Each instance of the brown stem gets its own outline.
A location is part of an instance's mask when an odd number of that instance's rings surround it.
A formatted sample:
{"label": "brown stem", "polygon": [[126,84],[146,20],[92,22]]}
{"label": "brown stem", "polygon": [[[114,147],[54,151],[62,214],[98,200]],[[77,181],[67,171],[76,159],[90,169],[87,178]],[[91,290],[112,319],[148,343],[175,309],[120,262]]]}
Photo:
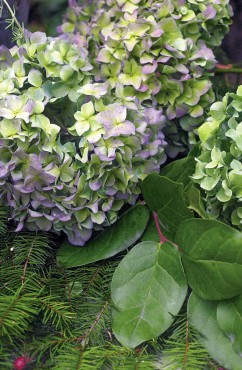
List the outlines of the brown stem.
{"label": "brown stem", "polygon": [[217,64],[215,69],[215,73],[242,73],[242,68],[238,66],[231,64]]}
{"label": "brown stem", "polygon": [[34,244],[36,240],[36,238],[35,238],[32,243],[30,248],[26,259],[24,265],[23,273],[21,277],[22,284],[24,284],[26,275],[26,271],[28,266],[30,257],[34,246]]}
{"label": "brown stem", "polygon": [[160,243],[162,244],[168,241],[169,240],[165,238],[160,228],[159,220],[158,216],[156,212],[153,212],[153,215],[157,231],[160,239]]}
{"label": "brown stem", "polygon": [[95,320],[91,326],[91,327],[88,331],[85,336],[85,346],[86,344],[86,343],[91,333],[95,327],[106,310],[108,308],[109,304],[109,300],[106,300],[106,301],[104,305],[99,313],[95,319]]}

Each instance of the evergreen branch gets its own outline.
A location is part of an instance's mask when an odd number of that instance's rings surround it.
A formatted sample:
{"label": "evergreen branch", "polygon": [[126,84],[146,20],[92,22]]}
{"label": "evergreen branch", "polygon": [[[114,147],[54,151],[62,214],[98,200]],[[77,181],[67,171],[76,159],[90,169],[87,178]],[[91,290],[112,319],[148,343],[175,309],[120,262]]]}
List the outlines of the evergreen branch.
{"label": "evergreen branch", "polygon": [[101,310],[98,314],[87,333],[86,334],[84,340],[84,344],[85,346],[87,342],[90,335],[94,329],[95,327],[98,323],[105,312],[108,308],[110,302],[108,301],[110,300],[107,300]]}
{"label": "evergreen branch", "polygon": [[[4,266],[1,271],[0,277],[1,293],[8,295],[13,294],[10,292],[15,292],[20,287],[22,283],[21,279],[23,271],[22,266],[15,266],[12,261],[8,261],[4,260]],[[25,279],[24,288],[24,292],[35,292],[36,296],[40,295],[40,291],[43,287],[40,275],[34,270],[29,268],[26,272]]]}
{"label": "evergreen branch", "polygon": [[5,207],[0,207],[0,235],[1,237],[6,236],[9,213],[8,209]]}
{"label": "evergreen branch", "polygon": [[101,270],[101,268],[98,268],[94,273],[94,275],[93,275],[88,283],[88,284],[83,291],[83,295],[84,294],[86,295],[88,292],[91,286],[94,282],[96,278],[99,274]]}
{"label": "evergreen branch", "polygon": [[[208,353],[201,345],[197,340],[196,333],[193,329],[189,327],[187,319],[187,313],[185,312],[177,317],[169,333],[168,337],[162,344],[157,346],[161,356],[159,363],[160,364],[158,368],[164,370],[175,370],[179,369],[190,370],[201,370],[208,365],[210,358]],[[210,369],[214,367],[206,367],[206,369]]]}
{"label": "evergreen branch", "polygon": [[38,313],[38,303],[35,294],[31,293],[23,294],[24,285],[18,289],[14,295],[0,295],[0,336],[7,336],[11,343],[13,336],[23,335],[26,331],[30,323]]}
{"label": "evergreen branch", "polygon": [[12,27],[12,30],[14,38],[13,41],[15,41],[18,39],[23,38],[24,32],[24,26],[20,24],[15,14],[15,8],[12,9],[8,3],[8,1],[6,0],[1,0],[1,5],[0,10],[2,13],[3,5],[4,3],[10,14],[11,18],[5,21],[9,24],[6,28]]}
{"label": "evergreen branch", "polygon": [[35,268],[40,269],[44,266],[47,259],[50,255],[50,251],[51,249],[49,244],[49,240],[46,234],[37,233],[39,234],[30,233],[18,233],[13,240],[14,260],[15,265],[24,265],[23,277],[26,273],[26,268],[30,265]]}
{"label": "evergreen branch", "polygon": [[46,324],[49,322],[57,329],[61,329],[63,336],[65,333],[70,331],[70,327],[72,322],[76,317],[75,313],[71,311],[69,305],[60,297],[52,294],[49,296],[39,298],[42,305],[41,310],[43,313],[43,323]]}
{"label": "evergreen branch", "polygon": [[133,369],[138,370],[154,370],[155,368],[154,362],[156,357],[148,354],[144,351],[141,351],[138,356],[134,351],[117,345],[106,343],[106,346],[86,348],[84,351],[82,346],[73,346],[67,345],[56,358],[57,363],[53,370],[64,370],[68,369],[77,370],[90,370],[94,369],[105,370],[129,370]]}

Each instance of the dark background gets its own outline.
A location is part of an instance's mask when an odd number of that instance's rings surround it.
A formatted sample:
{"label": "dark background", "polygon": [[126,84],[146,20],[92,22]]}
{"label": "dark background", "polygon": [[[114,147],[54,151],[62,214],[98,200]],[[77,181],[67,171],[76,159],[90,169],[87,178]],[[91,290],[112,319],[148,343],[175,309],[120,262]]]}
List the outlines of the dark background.
{"label": "dark background", "polygon": [[230,4],[231,4],[234,12],[233,23],[231,26],[229,34],[227,35],[226,36],[222,44],[222,46],[226,53],[229,59],[232,63],[242,63],[242,0],[230,0]]}

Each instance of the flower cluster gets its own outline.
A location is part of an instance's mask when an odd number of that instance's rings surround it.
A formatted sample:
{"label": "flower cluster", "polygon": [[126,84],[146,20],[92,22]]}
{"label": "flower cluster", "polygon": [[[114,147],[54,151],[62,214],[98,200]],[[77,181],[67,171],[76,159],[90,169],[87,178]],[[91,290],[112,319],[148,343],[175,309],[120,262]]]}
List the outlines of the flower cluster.
{"label": "flower cluster", "polygon": [[214,218],[218,217],[230,222],[234,225],[242,229],[242,208],[241,204],[242,198],[242,86],[240,86],[235,94],[231,93],[226,94],[222,101],[214,103],[211,107],[210,116],[204,124],[198,129],[201,142],[201,155],[197,158],[196,171],[192,179],[200,186],[206,197],[207,210]]}
{"label": "flower cluster", "polygon": [[[215,100],[210,79],[211,69],[215,66],[216,62],[211,46],[219,45],[231,22],[230,16],[232,12],[227,0],[138,0],[115,0],[99,1],[95,9],[93,5],[79,6],[77,0],[71,0],[65,21],[61,28],[74,42],[87,48],[91,56],[91,62],[96,68],[96,82],[107,81],[114,93],[122,86],[122,93],[124,97],[136,97],[143,106],[162,107],[168,120],[166,127],[166,132],[169,137],[173,137],[173,142],[178,140],[175,146],[182,146],[180,134],[176,135],[178,130],[189,132],[203,120],[204,110]],[[174,157],[179,149],[169,147],[169,154]],[[179,127],[175,126],[179,120]]]}
{"label": "flower cluster", "polygon": [[137,108],[137,104],[133,98],[123,98],[121,89],[117,98],[109,93],[108,83],[94,83],[93,68],[87,59],[87,52],[81,47],[73,44],[63,36],[51,38],[40,32],[31,34],[26,32],[25,40],[9,50],[2,45],[0,51],[0,204],[10,204],[11,216],[18,224],[17,231],[26,226],[29,230],[64,231],[73,244],[82,245],[90,238],[92,231],[116,221],[117,213],[124,203],[134,203],[140,191],[139,181],[152,171],[158,171],[165,159],[164,148],[166,144],[162,130],[164,119],[162,112],[150,107],[141,114]]}

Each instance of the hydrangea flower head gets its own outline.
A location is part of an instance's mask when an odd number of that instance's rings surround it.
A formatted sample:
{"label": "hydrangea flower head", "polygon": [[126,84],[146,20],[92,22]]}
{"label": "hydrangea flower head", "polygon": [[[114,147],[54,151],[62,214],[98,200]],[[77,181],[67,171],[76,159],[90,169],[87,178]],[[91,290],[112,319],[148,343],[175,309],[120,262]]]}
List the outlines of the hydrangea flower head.
{"label": "hydrangea flower head", "polygon": [[91,62],[95,67],[95,76],[96,82],[107,82],[113,94],[117,96],[121,84],[123,91],[123,95],[127,97],[137,99],[143,107],[156,107],[163,110],[167,118],[167,124],[164,131],[170,144],[167,149],[169,155],[174,157],[180,150],[184,150],[184,141],[190,132],[203,121],[204,114],[214,99],[214,95],[210,78],[212,70],[216,63],[212,48],[220,44],[231,22],[232,11],[228,0],[128,0],[114,0],[100,1],[96,4],[79,5],[78,1],[72,0],[61,29],[72,41],[88,49],[90,54]]}
{"label": "hydrangea flower head", "polygon": [[72,43],[64,36],[51,38],[39,32],[33,34],[26,32],[25,40],[9,50],[1,49],[3,63],[0,76],[0,204],[9,205],[12,219],[17,223],[17,232],[24,227],[30,230],[40,230],[66,233],[71,243],[82,246],[91,237],[93,230],[100,230],[114,222],[117,218],[118,212],[125,203],[134,204],[140,192],[140,181],[152,171],[159,171],[160,166],[167,159],[164,150],[166,144],[162,130],[165,119],[161,111],[151,108],[140,112],[137,101],[123,98],[122,94],[116,97],[111,93],[108,82],[96,82],[94,78],[94,70],[87,57],[88,53],[83,47]]}

